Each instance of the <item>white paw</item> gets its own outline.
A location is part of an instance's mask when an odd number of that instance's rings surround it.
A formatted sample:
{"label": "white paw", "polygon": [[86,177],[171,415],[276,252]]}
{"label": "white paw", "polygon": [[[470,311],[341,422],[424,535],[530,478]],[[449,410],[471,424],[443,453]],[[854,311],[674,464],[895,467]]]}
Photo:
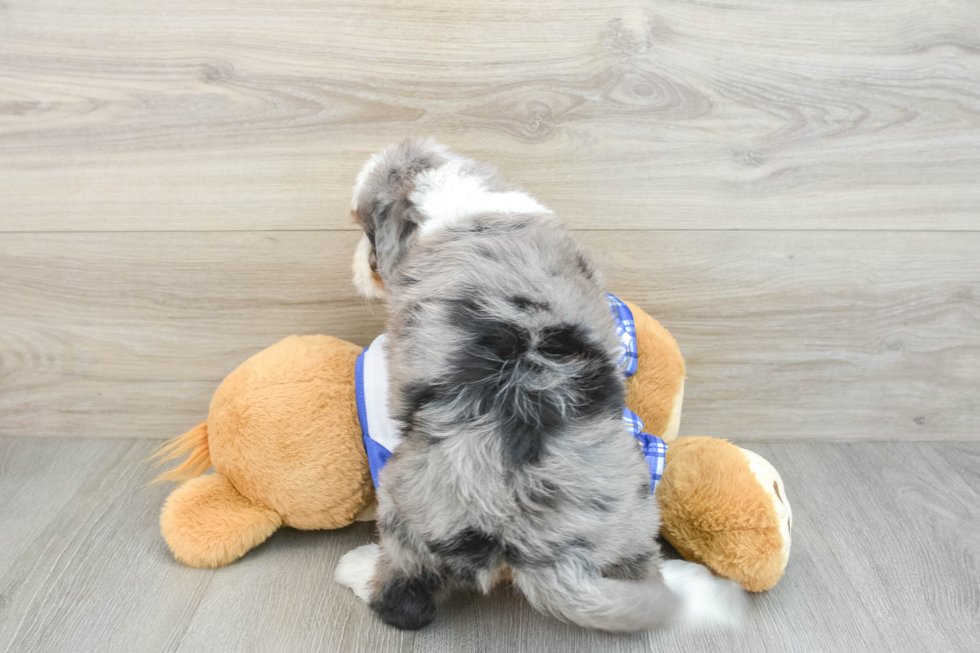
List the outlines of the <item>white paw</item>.
{"label": "white paw", "polygon": [[663,563],[662,572],[666,585],[682,598],[683,604],[680,620],[683,624],[698,626],[738,626],[742,620],[746,599],[745,591],[736,582],[714,576],[710,570],[702,565],[681,560],[669,560]]}
{"label": "white paw", "polygon": [[335,570],[334,577],[337,582],[348,587],[363,601],[369,602],[371,593],[370,584],[380,553],[379,546],[375,544],[368,544],[349,551],[340,559]]}

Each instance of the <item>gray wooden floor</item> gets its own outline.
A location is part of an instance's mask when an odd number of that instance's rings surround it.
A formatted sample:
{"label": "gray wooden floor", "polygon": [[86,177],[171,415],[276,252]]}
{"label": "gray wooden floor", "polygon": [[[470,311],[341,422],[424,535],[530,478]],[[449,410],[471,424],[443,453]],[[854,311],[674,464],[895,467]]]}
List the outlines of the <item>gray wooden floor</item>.
{"label": "gray wooden floor", "polygon": [[408,135],[433,136],[470,155],[492,162],[571,225],[607,276],[610,290],[641,305],[673,332],[688,362],[684,425],[687,432],[755,441],[880,440],[976,440],[980,425],[980,47],[980,3],[975,0],[724,0],[288,0],[0,0],[0,435],[169,438],[201,421],[217,383],[248,356],[290,334],[326,333],[365,344],[380,332],[384,311],[355,297],[348,264],[357,239],[348,210],[353,179],[370,152]]}
{"label": "gray wooden floor", "polygon": [[[721,3],[680,0],[355,0],[0,0],[0,653],[30,651],[597,651],[978,651],[980,442],[980,4],[975,0],[729,0]],[[160,538],[155,521],[168,488],[141,489],[152,474],[141,463],[161,437],[175,437],[203,419],[216,384],[245,358],[291,334],[327,333],[366,345],[382,328],[384,309],[358,300],[349,281],[349,260],[358,236],[346,210],[354,177],[369,152],[407,135],[430,135],[498,167],[567,221],[606,274],[610,290],[641,305],[676,335],[688,364],[683,431],[749,442],[783,472],[795,504],[795,542],[788,575],[773,592],[754,598],[745,630],[726,634],[667,632],[613,638],[544,619],[510,591],[454,598],[431,628],[414,635],[386,629],[330,577],[338,556],[372,536],[365,524],[334,532],[285,531],[226,570],[199,571],[175,563]]]}
{"label": "gray wooden floor", "polygon": [[786,576],[774,590],[752,598],[745,629],[730,633],[655,632],[636,636],[612,636],[579,629],[536,614],[511,590],[499,589],[489,597],[459,595],[443,606],[436,623],[417,634],[395,631],[380,624],[358,600],[331,580],[332,567],[343,552],[370,539],[371,527],[363,524],[330,533],[285,530],[235,564],[213,572],[184,567],[172,559],[160,537],[155,519],[169,487],[141,488],[152,475],[143,462],[157,442],[125,439],[6,437],[0,445],[0,650],[21,653],[32,651],[341,651],[670,651],[980,651],[980,443],[792,443],[751,445],[781,469],[794,505],[793,553]]}

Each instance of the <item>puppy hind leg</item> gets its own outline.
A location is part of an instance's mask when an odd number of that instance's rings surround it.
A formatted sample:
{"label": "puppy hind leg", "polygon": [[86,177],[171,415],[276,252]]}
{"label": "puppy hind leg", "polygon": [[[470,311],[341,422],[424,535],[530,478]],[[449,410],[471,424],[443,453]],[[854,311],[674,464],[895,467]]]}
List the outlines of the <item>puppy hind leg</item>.
{"label": "puppy hind leg", "polygon": [[436,595],[444,582],[441,576],[412,551],[401,545],[397,537],[383,538],[370,602],[370,606],[385,623],[404,630],[418,630],[430,624],[436,616]]}
{"label": "puppy hind leg", "polygon": [[436,616],[436,594],[442,585],[438,575],[429,571],[420,571],[410,574],[403,570],[390,570],[377,580],[376,589],[371,599],[370,606],[385,623],[403,630],[418,630],[430,624]]}
{"label": "puppy hind leg", "polygon": [[428,625],[434,619],[436,612],[435,595],[443,584],[440,576],[419,564],[413,563],[405,550],[396,551],[394,557],[389,549],[393,543],[389,537],[383,545],[375,544],[364,545],[348,552],[340,560],[335,570],[334,577],[337,582],[349,588],[378,614],[384,622],[401,629],[416,630]]}
{"label": "puppy hind leg", "polygon": [[389,510],[381,513],[378,524],[381,538],[379,559],[374,580],[370,606],[387,624],[406,630],[419,630],[433,621],[436,613],[436,596],[444,581],[437,561],[413,533],[399,514]]}

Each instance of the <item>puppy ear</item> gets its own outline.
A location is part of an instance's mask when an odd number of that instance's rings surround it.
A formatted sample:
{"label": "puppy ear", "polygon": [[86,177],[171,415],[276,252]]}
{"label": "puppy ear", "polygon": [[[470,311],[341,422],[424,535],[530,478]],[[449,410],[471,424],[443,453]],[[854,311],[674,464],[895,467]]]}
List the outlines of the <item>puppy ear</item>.
{"label": "puppy ear", "polygon": [[418,229],[423,217],[414,204],[405,197],[396,200],[379,212],[375,219],[374,248],[376,253],[377,269],[382,279],[386,279],[400,263],[407,251],[418,238]]}

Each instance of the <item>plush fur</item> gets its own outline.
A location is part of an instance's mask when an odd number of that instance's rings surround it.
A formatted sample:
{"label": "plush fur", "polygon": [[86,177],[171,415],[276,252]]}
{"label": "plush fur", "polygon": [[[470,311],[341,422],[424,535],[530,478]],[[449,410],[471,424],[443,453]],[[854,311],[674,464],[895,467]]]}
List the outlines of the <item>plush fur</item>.
{"label": "plush fur", "polygon": [[282,525],[282,517],[274,511],[251,502],[240,494],[233,484],[223,475],[217,473],[191,479],[171,494],[162,510],[160,524],[162,533],[168,542],[175,557],[183,563],[196,567],[221,567],[228,560],[237,558],[266,539]]}
{"label": "plush fur", "polygon": [[669,444],[677,437],[680,422],[686,371],[683,358],[679,354],[679,347],[668,331],[656,320],[633,303],[626,301],[633,314],[636,329],[639,366],[636,373],[626,380],[627,394],[627,404],[643,421],[647,432],[656,434]]}
{"label": "plush fur", "polygon": [[[357,423],[354,383],[354,365],[361,348],[329,337],[316,336],[288,339],[242,364],[220,387],[212,400],[209,421],[210,458],[215,468],[231,480],[242,496],[281,515],[283,524],[302,529],[335,528],[351,522],[373,494],[366,466],[366,455],[359,439],[349,438],[350,425]],[[243,432],[278,434],[276,438],[240,437]],[[350,464],[366,477],[349,473]],[[263,381],[261,387],[254,383],[258,377]],[[304,392],[295,391],[305,385]]]}
{"label": "plush fur", "polygon": [[404,425],[403,441],[382,472],[378,491],[380,555],[372,582],[371,607],[389,624],[403,628],[423,628],[435,615],[435,593],[448,584],[472,584],[488,592],[503,564],[509,565],[515,583],[536,607],[584,626],[612,630],[636,630],[666,623],[680,610],[679,597],[663,583],[655,540],[659,525],[657,503],[646,490],[650,473],[634,440],[623,427],[621,417],[625,399],[619,345],[608,307],[602,277],[565,227],[529,196],[508,186],[493,170],[431,143],[408,142],[389,148],[369,161],[355,191],[356,218],[373,246],[389,304],[388,347],[392,410]]}
{"label": "plush fur", "polygon": [[[161,530],[175,556],[187,564],[200,567],[224,566],[268,537],[280,524],[303,529],[339,528],[352,522],[373,501],[374,493],[359,431],[354,391],[354,363],[362,348],[328,336],[290,337],[248,359],[225,379],[212,399],[208,420],[172,443],[171,448],[190,452],[189,460],[196,462],[183,474],[193,476],[213,465],[218,473],[189,481],[176,490],[165,506],[161,516]],[[175,474],[167,473],[160,480],[171,480]]]}
{"label": "plush fur", "polygon": [[[757,592],[772,588],[782,575],[788,559],[788,545],[772,502],[771,488],[762,487],[747,463],[742,450],[724,440],[704,437],[682,437],[668,447],[664,474],[656,490],[664,521],[661,533],[686,559],[705,564],[721,575],[737,580],[746,589]],[[780,500],[785,501],[785,490]]]}
{"label": "plush fur", "polygon": [[150,459],[156,459],[158,465],[187,456],[184,460],[175,467],[159,475],[151,484],[169,481],[184,481],[198,476],[208,470],[211,466],[208,436],[207,422],[203,422],[186,433],[165,443],[161,448],[152,455]]}

